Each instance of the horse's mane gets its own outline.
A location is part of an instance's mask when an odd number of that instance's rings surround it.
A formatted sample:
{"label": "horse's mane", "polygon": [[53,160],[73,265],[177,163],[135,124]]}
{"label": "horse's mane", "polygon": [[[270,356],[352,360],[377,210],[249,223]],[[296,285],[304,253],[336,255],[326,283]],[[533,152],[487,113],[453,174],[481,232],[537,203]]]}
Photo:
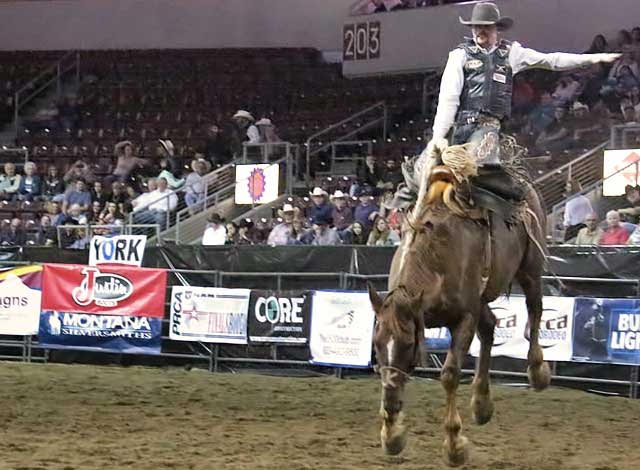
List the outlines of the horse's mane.
{"label": "horse's mane", "polygon": [[391,291],[385,299],[385,304],[393,303],[396,308],[390,309],[383,309],[389,312],[384,320],[394,337],[408,338],[412,335],[408,328],[408,324],[413,324],[417,320],[421,325],[420,319],[421,313],[414,312],[412,308],[412,299],[409,292],[405,286],[399,286]]}

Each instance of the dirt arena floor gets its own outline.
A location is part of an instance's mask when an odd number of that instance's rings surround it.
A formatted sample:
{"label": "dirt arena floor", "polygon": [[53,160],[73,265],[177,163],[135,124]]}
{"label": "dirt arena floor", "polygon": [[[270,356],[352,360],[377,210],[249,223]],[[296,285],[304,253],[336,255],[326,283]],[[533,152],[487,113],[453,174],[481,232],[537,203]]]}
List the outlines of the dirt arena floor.
{"label": "dirt arena floor", "polygon": [[[443,393],[438,382],[415,380],[409,384],[408,406],[409,444],[402,457],[384,457],[378,445],[379,384],[375,379],[339,380],[332,378],[282,378],[248,374],[211,374],[197,370],[0,363],[0,468],[16,470],[163,469],[433,469],[445,468],[440,459]],[[461,387],[462,412],[466,434],[473,443],[472,460],[466,469],[605,470],[637,470],[640,459],[640,401],[600,397],[577,391],[553,388],[542,393],[495,386],[496,412],[491,423],[481,428],[470,423],[468,386]]]}

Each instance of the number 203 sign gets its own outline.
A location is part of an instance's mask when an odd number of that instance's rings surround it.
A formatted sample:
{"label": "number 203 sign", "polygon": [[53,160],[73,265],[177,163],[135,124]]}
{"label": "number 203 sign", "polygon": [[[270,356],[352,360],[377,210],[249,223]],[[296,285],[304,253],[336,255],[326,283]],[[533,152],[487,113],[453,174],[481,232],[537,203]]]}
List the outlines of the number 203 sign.
{"label": "number 203 sign", "polygon": [[381,42],[381,29],[379,21],[354,24],[348,24],[344,26],[343,35],[343,61],[378,59],[380,56]]}

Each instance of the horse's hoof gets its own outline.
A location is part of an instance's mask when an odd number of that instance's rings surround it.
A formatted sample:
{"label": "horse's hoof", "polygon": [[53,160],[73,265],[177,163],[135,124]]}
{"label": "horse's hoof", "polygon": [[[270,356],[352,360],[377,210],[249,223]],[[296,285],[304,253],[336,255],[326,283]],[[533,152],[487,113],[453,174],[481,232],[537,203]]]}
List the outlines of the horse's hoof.
{"label": "horse's hoof", "polygon": [[402,425],[393,425],[390,430],[386,425],[383,425],[381,432],[381,442],[383,450],[387,455],[397,455],[401,453],[407,444],[407,429]]}
{"label": "horse's hoof", "polygon": [[527,369],[528,376],[529,380],[529,384],[533,387],[535,391],[541,391],[545,389],[549,386],[551,379],[551,373],[550,368],[547,362],[542,362],[540,366],[535,368],[530,366]]}
{"label": "horse's hoof", "polygon": [[477,425],[483,425],[487,423],[491,420],[494,410],[494,405],[492,400],[490,394],[482,395],[475,395],[475,393],[472,397],[471,404],[472,414],[474,421]]}
{"label": "horse's hoof", "polygon": [[469,446],[467,438],[463,436],[459,436],[454,440],[454,444],[450,446],[448,438],[445,440],[444,447],[444,459],[446,464],[450,467],[458,467],[465,464],[469,459]]}

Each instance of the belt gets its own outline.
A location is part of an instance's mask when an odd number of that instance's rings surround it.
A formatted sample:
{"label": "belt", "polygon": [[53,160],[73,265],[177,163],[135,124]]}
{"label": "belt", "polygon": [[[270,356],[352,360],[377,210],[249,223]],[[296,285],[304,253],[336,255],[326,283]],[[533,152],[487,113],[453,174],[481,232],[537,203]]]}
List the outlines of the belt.
{"label": "belt", "polygon": [[464,124],[493,124],[499,126],[500,124],[500,120],[493,116],[486,114],[474,114],[466,116],[461,115],[457,122]]}

